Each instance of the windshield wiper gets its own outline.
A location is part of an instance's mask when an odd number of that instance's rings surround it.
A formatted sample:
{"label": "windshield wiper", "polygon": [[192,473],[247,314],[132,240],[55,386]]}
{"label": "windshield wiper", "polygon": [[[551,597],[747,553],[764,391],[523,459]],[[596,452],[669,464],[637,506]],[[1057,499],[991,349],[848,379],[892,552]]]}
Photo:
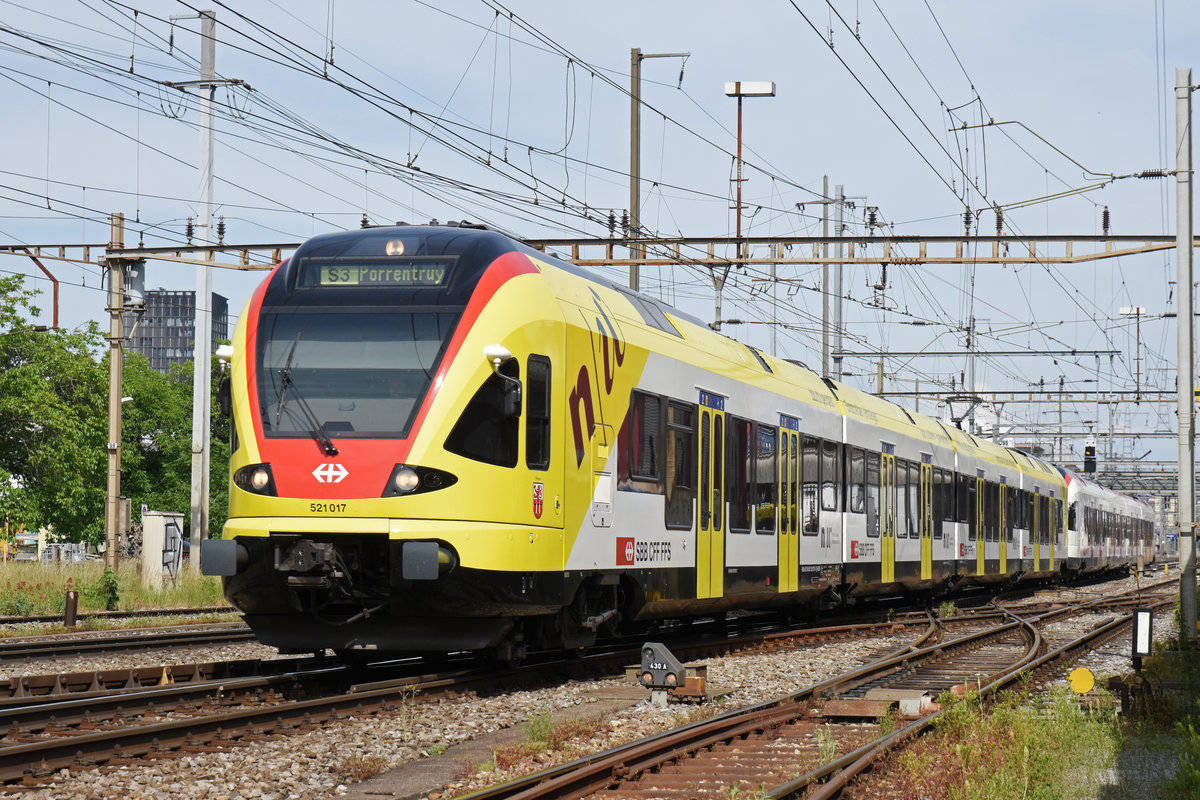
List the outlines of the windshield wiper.
{"label": "windshield wiper", "polygon": [[301,410],[310,428],[310,434],[322,448],[326,455],[335,456],[340,452],[329,436],[320,420],[305,400],[292,379],[291,374],[293,358],[302,333],[298,332],[290,347],[284,367],[278,371],[281,381],[279,397],[276,410],[276,426],[280,421],[288,387],[292,387],[294,399]]}

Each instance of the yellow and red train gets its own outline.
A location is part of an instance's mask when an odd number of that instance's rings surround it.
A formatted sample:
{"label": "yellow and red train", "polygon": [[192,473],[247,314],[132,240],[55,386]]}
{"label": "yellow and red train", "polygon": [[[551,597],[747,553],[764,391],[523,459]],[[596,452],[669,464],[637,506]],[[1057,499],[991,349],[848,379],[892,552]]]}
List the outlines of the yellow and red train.
{"label": "yellow and red train", "polygon": [[290,650],[417,652],[488,649],[516,659],[528,645],[581,648],[603,634],[653,622],[753,608],[816,609],[883,592],[943,593],[962,584],[1056,578],[1066,573],[1121,568],[1152,557],[1149,508],[1072,476],[1072,499],[1065,472],[731,340],[689,316],[494,231],[466,224],[370,228],[315,237],[274,270],[254,294],[234,331],[232,371],[220,402],[234,415],[229,512],[223,539],[204,543],[204,571],[224,575],[225,592],[263,642]]}

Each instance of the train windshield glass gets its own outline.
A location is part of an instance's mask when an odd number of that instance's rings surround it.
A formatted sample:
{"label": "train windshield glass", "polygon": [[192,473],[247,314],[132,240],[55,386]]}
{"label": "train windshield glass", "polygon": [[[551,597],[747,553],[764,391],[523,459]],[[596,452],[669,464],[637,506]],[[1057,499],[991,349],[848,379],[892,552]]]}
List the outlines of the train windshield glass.
{"label": "train windshield glass", "polygon": [[414,313],[339,312],[263,314],[259,330],[258,397],[263,430],[268,437],[312,436],[322,432],[333,438],[405,437],[430,385],[460,314],[444,312]]}

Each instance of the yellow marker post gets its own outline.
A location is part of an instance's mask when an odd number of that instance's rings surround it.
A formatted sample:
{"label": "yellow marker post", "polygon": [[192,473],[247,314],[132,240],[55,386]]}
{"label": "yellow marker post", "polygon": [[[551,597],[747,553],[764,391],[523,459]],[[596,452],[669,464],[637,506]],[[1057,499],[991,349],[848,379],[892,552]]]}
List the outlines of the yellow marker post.
{"label": "yellow marker post", "polygon": [[1068,676],[1068,683],[1070,688],[1077,694],[1085,694],[1091,691],[1095,686],[1095,677],[1091,670],[1084,667],[1080,667],[1071,671]]}

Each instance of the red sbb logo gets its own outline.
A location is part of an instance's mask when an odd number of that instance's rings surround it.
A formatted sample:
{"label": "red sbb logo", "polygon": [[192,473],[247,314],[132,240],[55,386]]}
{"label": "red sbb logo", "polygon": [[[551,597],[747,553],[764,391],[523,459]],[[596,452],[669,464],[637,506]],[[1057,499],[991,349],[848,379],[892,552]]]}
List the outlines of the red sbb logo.
{"label": "red sbb logo", "polygon": [[635,539],[632,537],[617,537],[616,542],[616,565],[620,566],[633,565],[635,558]]}
{"label": "red sbb logo", "polygon": [[859,544],[857,540],[851,540],[850,545],[850,558],[855,559],[859,558],[858,546]]}

